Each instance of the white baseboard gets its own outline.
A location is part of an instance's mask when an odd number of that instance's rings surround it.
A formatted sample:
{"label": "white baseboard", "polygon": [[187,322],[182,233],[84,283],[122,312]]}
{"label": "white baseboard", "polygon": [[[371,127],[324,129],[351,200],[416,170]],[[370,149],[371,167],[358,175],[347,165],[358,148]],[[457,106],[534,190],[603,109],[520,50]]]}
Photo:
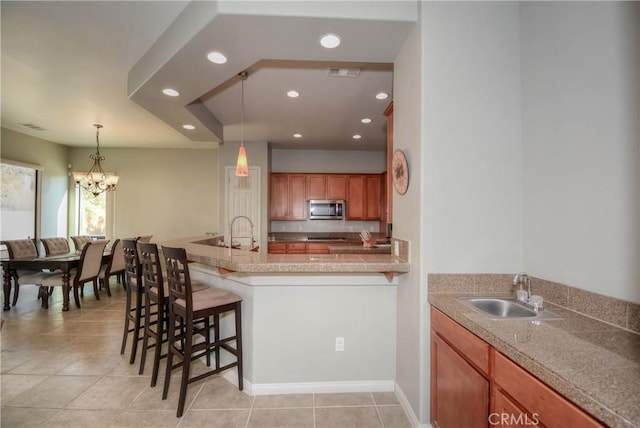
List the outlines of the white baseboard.
{"label": "white baseboard", "polygon": [[433,428],[430,423],[421,424],[418,419],[403,391],[399,384],[395,383],[395,394],[399,401],[410,423],[413,428]]}
{"label": "white baseboard", "polygon": [[[333,382],[313,382],[291,383],[255,384],[243,379],[244,392],[250,395],[298,394],[307,393],[332,393],[355,392],[393,392],[395,383],[393,380],[385,381],[355,381]],[[222,377],[237,387],[237,371],[233,369],[223,372]]]}

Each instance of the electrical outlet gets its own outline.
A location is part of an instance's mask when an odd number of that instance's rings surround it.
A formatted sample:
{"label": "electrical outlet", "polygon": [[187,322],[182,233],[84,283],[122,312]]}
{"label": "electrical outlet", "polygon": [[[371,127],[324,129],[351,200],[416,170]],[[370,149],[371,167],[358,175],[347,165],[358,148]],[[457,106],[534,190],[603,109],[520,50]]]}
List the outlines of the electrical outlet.
{"label": "electrical outlet", "polygon": [[344,351],[344,337],[336,337],[335,344],[335,351],[339,351],[340,352]]}

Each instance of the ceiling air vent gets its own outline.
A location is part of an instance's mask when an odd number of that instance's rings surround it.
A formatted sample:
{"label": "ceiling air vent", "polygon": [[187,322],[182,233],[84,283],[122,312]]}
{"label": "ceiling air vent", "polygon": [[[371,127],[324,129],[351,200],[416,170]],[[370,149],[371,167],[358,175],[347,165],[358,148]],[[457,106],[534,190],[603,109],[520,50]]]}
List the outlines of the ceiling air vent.
{"label": "ceiling air vent", "polygon": [[45,131],[46,129],[32,123],[20,123],[21,126],[24,126],[37,131]]}
{"label": "ceiling air vent", "polygon": [[358,77],[361,70],[360,68],[330,68],[328,71],[328,76],[331,77]]}

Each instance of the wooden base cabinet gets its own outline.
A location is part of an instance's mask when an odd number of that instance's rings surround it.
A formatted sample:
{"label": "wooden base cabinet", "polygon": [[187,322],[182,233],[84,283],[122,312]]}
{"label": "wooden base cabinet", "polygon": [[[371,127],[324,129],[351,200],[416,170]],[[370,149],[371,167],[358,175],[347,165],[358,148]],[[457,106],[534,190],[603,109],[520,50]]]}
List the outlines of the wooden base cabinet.
{"label": "wooden base cabinet", "polygon": [[562,428],[569,427],[592,428],[605,426],[495,349],[432,306],[431,311],[431,420],[433,425],[439,428],[480,427],[525,428]]}
{"label": "wooden base cabinet", "polygon": [[433,334],[432,343],[431,394],[432,398],[431,409],[432,423],[435,427],[446,428],[452,427],[485,428],[488,420],[489,382],[476,370],[457,352],[436,334]]}

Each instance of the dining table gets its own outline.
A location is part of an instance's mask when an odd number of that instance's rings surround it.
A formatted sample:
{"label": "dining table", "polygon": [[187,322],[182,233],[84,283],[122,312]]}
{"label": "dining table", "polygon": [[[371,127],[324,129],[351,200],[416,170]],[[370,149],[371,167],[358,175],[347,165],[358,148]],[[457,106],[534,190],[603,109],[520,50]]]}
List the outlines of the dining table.
{"label": "dining table", "polygon": [[[12,285],[12,273],[17,270],[42,271],[43,270],[54,271],[58,270],[62,272],[63,304],[62,311],[69,311],[69,296],[71,288],[71,281],[70,274],[73,269],[79,267],[81,256],[81,252],[71,252],[66,254],[51,256],[40,257],[12,258],[4,258],[0,259],[3,271],[3,281],[4,301],[3,310],[11,310],[10,297]],[[106,263],[110,254],[110,250],[105,250],[103,257],[103,263]]]}

